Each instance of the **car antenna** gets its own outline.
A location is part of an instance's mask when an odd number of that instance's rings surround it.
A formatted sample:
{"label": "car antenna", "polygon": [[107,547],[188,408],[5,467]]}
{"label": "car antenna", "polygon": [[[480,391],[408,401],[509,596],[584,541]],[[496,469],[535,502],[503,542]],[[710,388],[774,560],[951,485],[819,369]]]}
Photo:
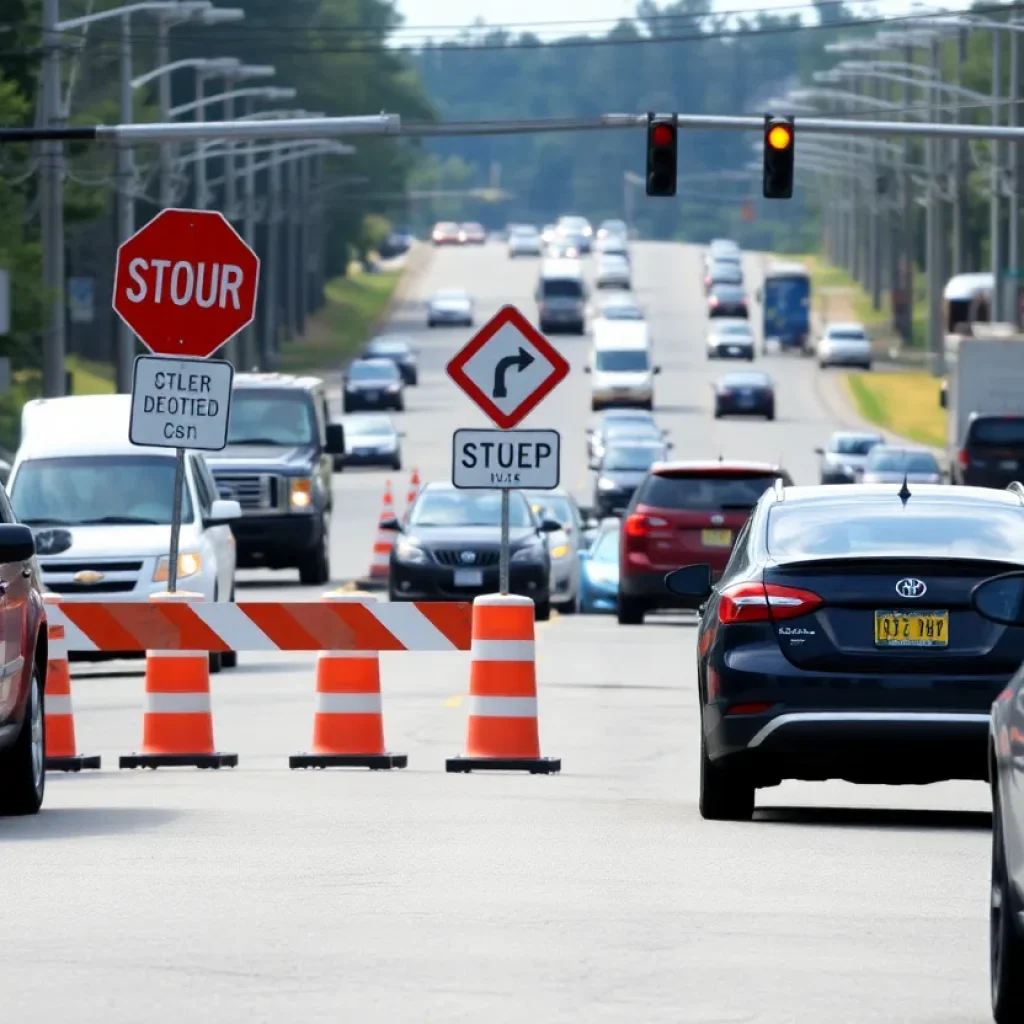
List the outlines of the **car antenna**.
{"label": "car antenna", "polygon": [[905,471],[904,479],[898,494],[904,508],[905,508],[910,497],[912,496],[908,486],[908,473]]}

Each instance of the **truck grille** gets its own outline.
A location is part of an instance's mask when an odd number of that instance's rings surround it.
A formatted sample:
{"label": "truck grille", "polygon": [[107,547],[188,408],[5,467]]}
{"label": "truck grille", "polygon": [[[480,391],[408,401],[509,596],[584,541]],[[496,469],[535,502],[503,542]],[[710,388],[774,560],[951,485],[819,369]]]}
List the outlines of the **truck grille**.
{"label": "truck grille", "polygon": [[277,478],[268,475],[242,474],[226,472],[213,472],[221,498],[238,501],[244,512],[265,512],[277,508],[277,498],[279,490]]}
{"label": "truck grille", "polygon": [[466,568],[489,567],[499,564],[500,554],[498,550],[476,550],[471,552],[475,556],[473,562],[462,560],[463,553],[471,549],[443,549],[432,551],[436,561],[441,565]]}

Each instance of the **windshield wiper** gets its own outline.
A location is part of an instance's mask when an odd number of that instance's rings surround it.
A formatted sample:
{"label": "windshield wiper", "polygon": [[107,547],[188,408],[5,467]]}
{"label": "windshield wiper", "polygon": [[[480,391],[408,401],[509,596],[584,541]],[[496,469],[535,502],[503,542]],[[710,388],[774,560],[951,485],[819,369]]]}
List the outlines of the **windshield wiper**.
{"label": "windshield wiper", "polygon": [[133,524],[156,525],[168,525],[149,518],[115,515],[94,518],[82,520],[76,525],[126,525]]}
{"label": "windshield wiper", "polygon": [[65,526],[74,525],[70,521],[57,518],[41,517],[39,518],[24,518],[19,520],[22,525],[37,526],[53,525],[54,526]]}
{"label": "windshield wiper", "polygon": [[280,445],[286,445],[290,443],[271,438],[245,438],[239,440],[233,439],[229,439],[229,445],[269,445],[273,446]]}

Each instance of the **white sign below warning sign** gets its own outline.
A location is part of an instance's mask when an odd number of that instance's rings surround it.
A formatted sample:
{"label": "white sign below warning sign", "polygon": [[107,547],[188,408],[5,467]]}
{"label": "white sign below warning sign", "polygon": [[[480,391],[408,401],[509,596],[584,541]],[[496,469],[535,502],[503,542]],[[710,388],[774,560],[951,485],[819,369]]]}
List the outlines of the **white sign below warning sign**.
{"label": "white sign below warning sign", "polygon": [[544,490],[558,487],[560,476],[560,436],[557,430],[521,430],[461,429],[454,432],[452,482],[455,487],[466,489],[513,489]]}

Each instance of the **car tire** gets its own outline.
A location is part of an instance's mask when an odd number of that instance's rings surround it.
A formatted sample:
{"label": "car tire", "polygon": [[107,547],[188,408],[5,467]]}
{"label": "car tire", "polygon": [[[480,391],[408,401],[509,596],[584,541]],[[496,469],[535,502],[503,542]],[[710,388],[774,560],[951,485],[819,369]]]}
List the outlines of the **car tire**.
{"label": "car tire", "polygon": [[42,806],[45,790],[45,722],[43,684],[37,664],[33,661],[30,680],[30,692],[24,720],[15,743],[0,754],[0,778],[4,781],[0,791],[0,817],[30,815],[38,813]]}
{"label": "car tire", "polygon": [[353,411],[351,405],[347,402],[343,402],[343,410],[342,410],[345,415],[349,414]]}
{"label": "car tire", "polygon": [[405,407],[404,398],[399,398],[396,402],[394,407],[396,411],[401,412],[405,412]]}
{"label": "car tire", "polygon": [[624,595],[620,594],[618,602],[617,615],[619,624],[624,625],[642,625],[644,622],[644,608],[638,601],[631,600]]}
{"label": "car tire", "polygon": [[549,599],[541,602],[535,602],[535,612],[534,619],[539,622],[549,621],[551,616],[551,603]]}
{"label": "car tire", "polygon": [[571,615],[576,613],[577,609],[577,604],[578,598],[575,597],[568,601],[559,603],[555,607],[559,614],[560,615]]}
{"label": "car tire", "polygon": [[722,419],[722,414],[721,410],[717,407],[715,407],[713,414],[714,419]]}
{"label": "car tire", "polygon": [[209,652],[208,657],[208,669],[210,676],[218,673],[224,668],[222,652]]}
{"label": "car tire", "polygon": [[436,325],[434,321],[429,319],[428,318],[427,325],[428,329],[433,329]]}
{"label": "car tire", "polygon": [[823,361],[819,360],[818,365],[819,370],[823,370],[827,368],[827,363]]}
{"label": "car tire", "polygon": [[990,967],[992,1012],[996,1024],[1014,1024],[1024,1019],[1024,936],[1015,924],[1014,897],[1005,858],[1005,845],[1001,814],[1001,801],[997,785],[993,790],[992,868],[990,919]]}
{"label": "car tire", "polygon": [[862,365],[862,369],[866,372],[870,372],[872,369],[872,363],[869,362]]}
{"label": "car tire", "polygon": [[304,557],[299,566],[300,584],[305,585],[324,585],[330,581],[330,561],[329,557],[330,537],[329,520],[325,515],[322,526],[322,539],[315,551]]}
{"label": "car tire", "polygon": [[418,386],[418,373],[415,373],[410,376],[409,382],[409,386],[414,386],[412,387]]}
{"label": "car tire", "polygon": [[401,471],[402,467],[402,463],[400,458],[396,458],[391,464],[390,468],[394,471],[397,472]]}
{"label": "car tire", "polygon": [[699,811],[704,820],[727,821],[751,821],[755,806],[755,786],[733,768],[716,764],[708,758],[702,729],[700,754]]}

